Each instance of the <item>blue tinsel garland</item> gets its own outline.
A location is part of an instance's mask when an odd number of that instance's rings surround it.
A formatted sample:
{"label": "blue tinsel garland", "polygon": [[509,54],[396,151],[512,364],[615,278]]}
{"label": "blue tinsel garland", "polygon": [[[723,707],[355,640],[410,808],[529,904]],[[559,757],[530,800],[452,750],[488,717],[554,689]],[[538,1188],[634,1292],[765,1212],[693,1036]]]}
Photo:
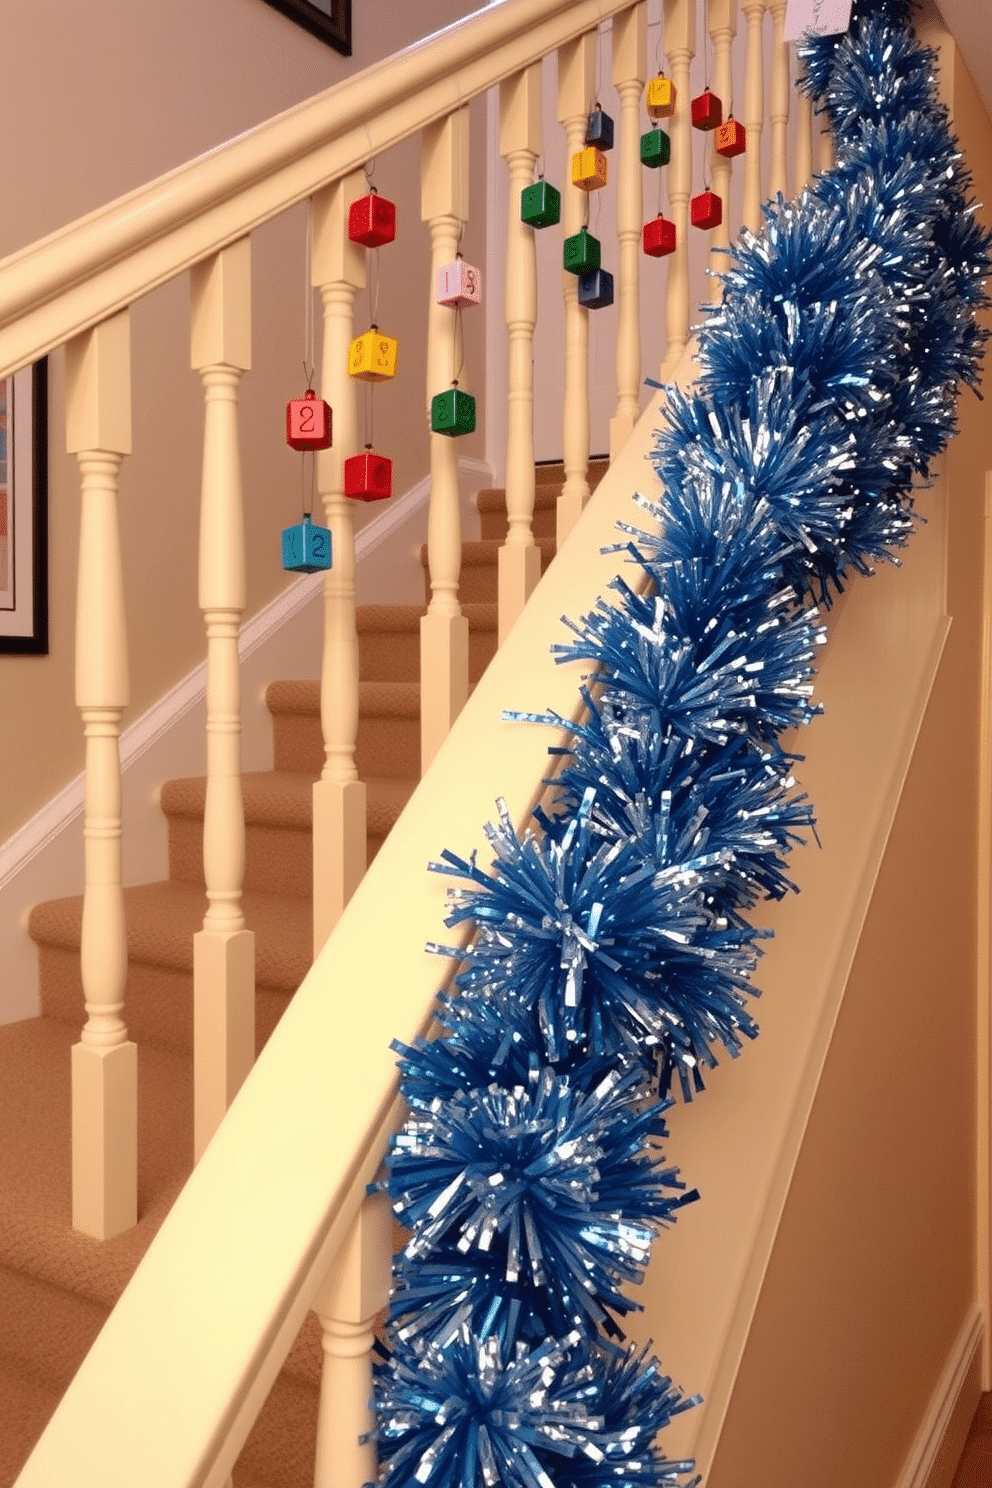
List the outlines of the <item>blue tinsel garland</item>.
{"label": "blue tinsel garland", "polygon": [[958,384],[977,385],[991,241],[972,216],[968,180],[934,88],[934,56],[913,39],[908,0],[857,0],[850,33],[803,44],[807,89],[833,125],[838,164],[794,201],[769,204],[763,234],[744,232],[732,252],[721,302],[699,333],[700,378],[686,393],[671,388],[654,458],[665,493],[662,506],[640,501],[655,529],[624,528],[631,556],[650,578],[650,598],[618,583],[618,600],[577,621],[559,656],[593,664],[598,686],[585,723],[571,729],[553,813],[538,812],[538,834],[517,835],[504,809],[487,832],[495,856],[489,873],[448,851],[434,869],[459,878],[448,923],[472,922],[477,930],[456,983],[461,995],[442,999],[442,1037],[400,1049],[401,1086],[412,1112],[389,1157],[389,1194],[411,1237],[396,1265],[386,1359],[377,1369],[375,1409],[382,1481],[400,1488],[556,1488],[679,1484],[693,1465],[664,1459],[656,1435],[674,1414],[691,1406],[651,1358],[625,1345],[619,1319],[637,1305],[623,1289],[641,1279],[653,1235],[694,1197],[658,1152],[672,1082],[690,1099],[720,1046],[732,1055],[758,1031],[748,1008],[759,937],[744,915],[758,900],[790,891],[785,857],[813,820],[777,736],[811,718],[815,649],[824,639],[815,604],[828,604],[851,570],[866,573],[904,544],[913,530],[912,490],[953,432]]}

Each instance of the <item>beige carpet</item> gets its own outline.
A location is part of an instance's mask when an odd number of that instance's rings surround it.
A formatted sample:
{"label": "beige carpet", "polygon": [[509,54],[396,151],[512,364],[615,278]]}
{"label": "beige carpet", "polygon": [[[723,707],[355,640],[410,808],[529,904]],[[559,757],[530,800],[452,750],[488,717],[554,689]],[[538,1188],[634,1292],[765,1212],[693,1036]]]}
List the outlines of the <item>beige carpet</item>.
{"label": "beige carpet", "polygon": [[[81,898],[54,900],[33,910],[29,928],[38,945],[43,1017],[0,1029],[0,1337],[0,1488],[9,1487],[184,1181],[192,1162],[192,937],[203,917],[202,829],[205,782],[199,779],[168,782],[160,798],[169,823],[169,880],[125,891],[129,964],[125,1016],[130,1036],[138,1045],[139,1109],[138,1225],[105,1244],[77,1234],[70,1227],[69,1051],[84,1020],[79,961]],[[244,777],[247,851],[244,912],[256,936],[257,1043],[262,1046],[311,963],[311,786],[323,763],[317,682],[279,681],[266,693],[274,730],[274,771]],[[360,775],[368,784],[370,857],[375,853],[411,793],[419,772],[419,615],[417,608],[377,606],[360,610],[361,707],[357,756]],[[312,1483],[320,1346],[316,1317],[311,1313],[236,1465],[235,1488],[301,1488]],[[461,590],[470,624],[470,671],[476,680],[496,649],[496,553],[507,526],[502,492],[480,493],[483,540],[466,545]],[[546,565],[553,553],[554,508],[562,477],[560,468],[539,469],[535,529]],[[605,468],[605,461],[590,472],[593,485]]]}

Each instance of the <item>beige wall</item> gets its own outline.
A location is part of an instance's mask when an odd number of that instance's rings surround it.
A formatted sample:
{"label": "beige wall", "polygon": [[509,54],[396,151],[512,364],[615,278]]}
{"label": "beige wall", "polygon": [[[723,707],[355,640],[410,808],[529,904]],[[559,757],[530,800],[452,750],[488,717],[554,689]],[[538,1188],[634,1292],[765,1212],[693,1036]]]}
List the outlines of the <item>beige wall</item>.
{"label": "beige wall", "polygon": [[[7,143],[0,252],[10,251],[255,124],[395,48],[479,8],[479,0],[423,0],[414,6],[371,0],[355,5],[355,57],[345,60],[259,0],[170,0],[138,7],[105,0],[82,6],[51,0],[41,7],[13,6],[4,19],[4,103],[10,117],[32,120],[21,140]],[[133,306],[134,453],[122,467],[121,519],[127,586],[131,688],[130,722],[204,657],[202,623],[195,598],[202,406],[199,381],[189,369],[187,282],[183,278]],[[279,563],[279,531],[300,514],[300,459],[283,443],[284,404],[303,390],[305,208],[301,206],[253,235],[253,369],[243,380],[242,446],[248,551],[248,615],[259,609],[287,582]],[[79,478],[65,453],[62,353],[51,357],[50,496],[50,655],[0,658],[0,843],[82,768],[81,730],[72,698]],[[400,340],[399,377],[375,393],[375,445],[395,460],[395,491],[404,491],[427,473],[424,361],[429,245],[419,219],[419,143],[412,140],[376,163],[376,184],[398,202],[398,242],[382,251],[378,322]],[[467,257],[484,267],[484,103],[474,105],[471,219],[464,244]],[[484,318],[466,315],[466,387],[481,390]],[[482,431],[460,446],[465,455],[481,456]],[[368,325],[368,300],[362,296],[355,317]],[[357,507],[359,524],[377,508]]]}
{"label": "beige wall", "polygon": [[[947,454],[951,505],[948,608],[953,624],[833,1040],[709,1483],[709,1488],[831,1488],[848,1481],[890,1488],[900,1471],[976,1292],[976,806],[985,471],[992,466],[992,442],[982,405],[967,392],[961,402],[961,434]],[[960,59],[954,69],[953,112],[980,201],[992,202],[991,127]]]}

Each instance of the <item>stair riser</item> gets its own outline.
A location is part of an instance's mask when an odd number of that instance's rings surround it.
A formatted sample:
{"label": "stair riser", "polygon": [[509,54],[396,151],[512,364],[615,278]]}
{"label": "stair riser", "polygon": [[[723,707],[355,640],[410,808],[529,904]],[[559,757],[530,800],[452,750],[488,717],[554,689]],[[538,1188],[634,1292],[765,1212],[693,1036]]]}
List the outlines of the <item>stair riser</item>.
{"label": "stair riser", "polygon": [[[129,1036],[138,1046],[147,1045],[191,1056],[193,1049],[193,994],[192,971],[133,963],[128,969],[124,1015]],[[46,945],[39,946],[39,972],[43,1014],[81,1028],[85,1018],[78,950]],[[256,1051],[260,1051],[288,1004],[289,992],[256,985]]]}
{"label": "stair riser", "polygon": [[374,632],[359,632],[360,675],[363,681],[419,681],[420,669],[420,638],[419,621],[408,631]]}
{"label": "stair riser", "polygon": [[360,716],[356,745],[356,767],[360,779],[380,777],[416,780],[420,777],[420,717]]}
{"label": "stair riser", "polygon": [[108,1309],[75,1293],[48,1284],[25,1273],[0,1266],[0,1316],[3,1320],[4,1352],[60,1393],[65,1391],[109,1315]]}
{"label": "stair riser", "polygon": [[[480,537],[484,540],[494,540],[502,543],[508,535],[509,525],[505,512],[494,512],[480,511]],[[535,509],[532,521],[532,533],[535,538],[545,537],[555,538],[557,517],[556,506],[552,506]]]}
{"label": "stair riser", "polygon": [[[247,823],[245,838],[245,871],[243,885],[246,890],[293,894],[308,899],[312,894],[312,834],[309,827],[302,828]],[[203,885],[203,818],[169,817],[169,874],[171,879]]]}

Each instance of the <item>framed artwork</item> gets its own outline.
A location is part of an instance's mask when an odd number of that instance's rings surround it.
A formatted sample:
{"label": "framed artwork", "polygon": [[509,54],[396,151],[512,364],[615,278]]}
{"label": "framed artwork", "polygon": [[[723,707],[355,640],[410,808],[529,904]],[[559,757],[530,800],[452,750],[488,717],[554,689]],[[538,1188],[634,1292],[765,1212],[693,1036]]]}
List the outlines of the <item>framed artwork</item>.
{"label": "framed artwork", "polygon": [[346,56],[350,56],[352,52],[351,27],[351,0],[266,0],[264,1]]}
{"label": "framed artwork", "polygon": [[47,360],[43,360],[0,382],[0,654],[48,654],[48,595]]}

